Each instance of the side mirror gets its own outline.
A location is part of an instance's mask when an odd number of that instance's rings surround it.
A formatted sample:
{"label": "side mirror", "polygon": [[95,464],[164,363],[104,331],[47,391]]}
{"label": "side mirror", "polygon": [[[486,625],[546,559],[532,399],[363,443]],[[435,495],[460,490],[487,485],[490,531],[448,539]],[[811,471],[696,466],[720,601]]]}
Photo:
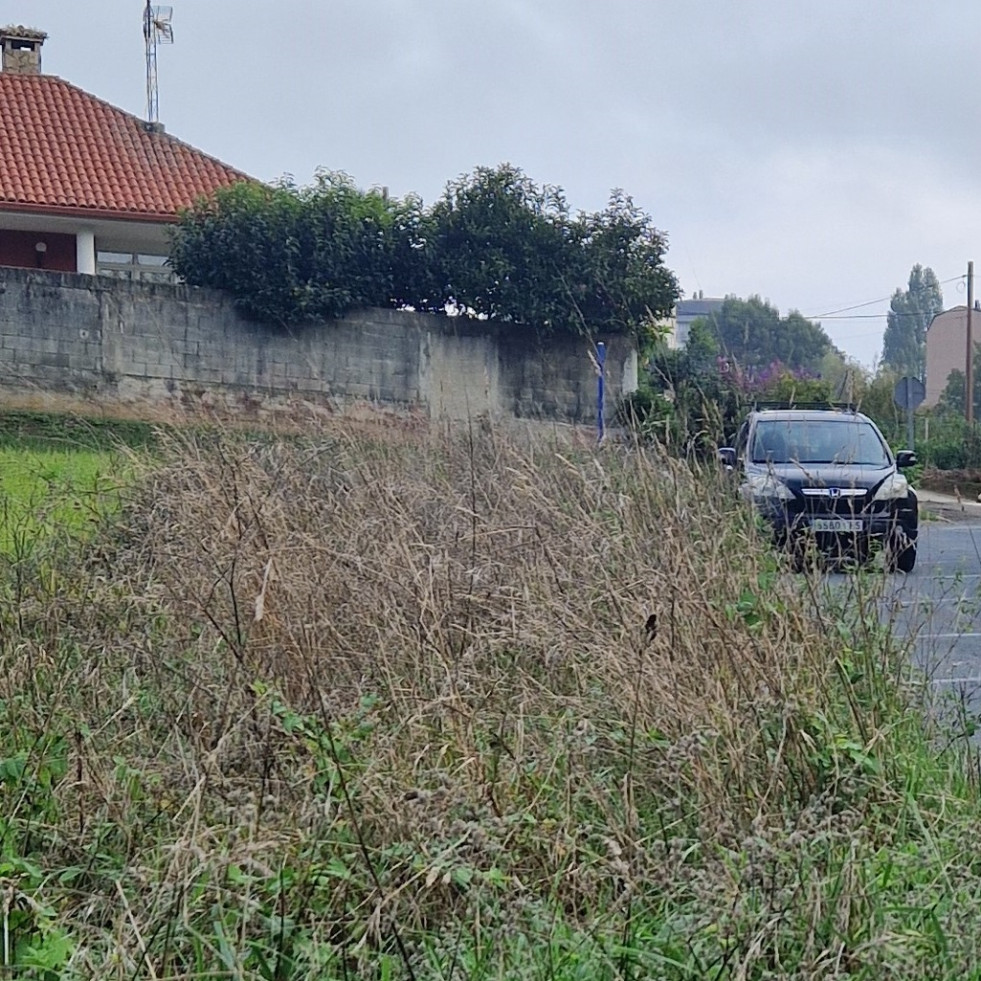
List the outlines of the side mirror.
{"label": "side mirror", "polygon": [[736,463],[736,450],[731,447],[718,448],[717,454],[719,462],[727,469],[731,470],[735,469]]}
{"label": "side mirror", "polygon": [[901,450],[896,452],[896,460],[897,468],[902,469],[914,466],[918,463],[915,452],[911,450]]}

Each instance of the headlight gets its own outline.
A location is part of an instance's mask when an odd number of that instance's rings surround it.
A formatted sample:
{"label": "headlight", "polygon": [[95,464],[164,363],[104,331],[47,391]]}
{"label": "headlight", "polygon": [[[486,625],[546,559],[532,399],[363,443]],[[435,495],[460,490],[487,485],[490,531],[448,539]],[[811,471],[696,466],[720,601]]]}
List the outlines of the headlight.
{"label": "headlight", "polygon": [[784,483],[771,474],[753,474],[748,476],[746,482],[741,486],[740,490],[743,497],[748,500],[753,499],[780,500],[785,501],[792,500],[794,495]]}
{"label": "headlight", "polygon": [[909,484],[907,478],[898,472],[895,472],[885,479],[876,492],[874,496],[873,500],[878,501],[893,500],[906,497],[909,491]]}

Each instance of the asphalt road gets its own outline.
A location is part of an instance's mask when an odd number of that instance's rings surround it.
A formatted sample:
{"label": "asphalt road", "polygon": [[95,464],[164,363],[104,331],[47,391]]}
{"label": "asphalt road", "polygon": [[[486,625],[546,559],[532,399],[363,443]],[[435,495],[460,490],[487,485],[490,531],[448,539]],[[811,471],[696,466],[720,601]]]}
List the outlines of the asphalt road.
{"label": "asphalt road", "polygon": [[879,604],[881,617],[892,625],[896,637],[908,643],[912,661],[923,673],[933,691],[942,698],[953,696],[955,703],[965,709],[976,719],[981,719],[981,521],[974,517],[951,524],[928,521],[921,522],[917,566],[910,575],[894,574],[887,577]]}
{"label": "asphalt road", "polygon": [[955,684],[973,684],[981,689],[981,524],[935,524],[928,522],[921,527],[917,567],[911,575],[894,577],[892,594],[897,605],[896,612],[915,642],[915,663],[922,667],[934,685]]}

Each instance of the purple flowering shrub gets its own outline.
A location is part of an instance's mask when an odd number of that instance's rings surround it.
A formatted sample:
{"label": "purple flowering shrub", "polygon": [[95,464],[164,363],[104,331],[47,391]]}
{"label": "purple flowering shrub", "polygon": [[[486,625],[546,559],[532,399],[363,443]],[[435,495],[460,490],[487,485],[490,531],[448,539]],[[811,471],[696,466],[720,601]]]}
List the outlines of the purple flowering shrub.
{"label": "purple flowering shrub", "polygon": [[618,422],[633,430],[642,438],[655,441],[684,455],[714,457],[715,449],[731,440],[754,402],[764,401],[811,402],[831,402],[834,397],[831,384],[812,372],[792,368],[775,359],[765,366],[745,366],[704,346],[690,344],[686,349],[660,352],[652,361],[648,383],[625,399],[618,408]]}
{"label": "purple flowering shrub", "polygon": [[830,385],[822,379],[820,375],[802,368],[792,368],[775,359],[763,367],[752,366],[745,367],[721,355],[716,358],[716,366],[724,386],[730,388],[751,404],[754,400],[811,402],[830,401],[834,398]]}

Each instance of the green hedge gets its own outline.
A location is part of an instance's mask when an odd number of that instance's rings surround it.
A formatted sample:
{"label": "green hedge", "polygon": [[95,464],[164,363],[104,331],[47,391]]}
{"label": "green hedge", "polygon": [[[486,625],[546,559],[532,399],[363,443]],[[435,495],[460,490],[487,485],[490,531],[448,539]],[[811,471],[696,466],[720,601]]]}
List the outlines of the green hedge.
{"label": "green hedge", "polygon": [[614,191],[604,211],[572,215],[559,188],[536,185],[518,169],[508,164],[480,169],[448,184],[442,199],[427,209],[415,195],[399,200],[378,189],[362,191],[344,174],[320,172],[312,186],[237,184],[184,212],[172,235],[170,265],[187,283],[226,290],[246,316],[287,327],[338,317],[357,308],[384,306],[439,312],[451,309],[504,322],[526,324],[538,333],[643,332],[655,319],[668,315],[679,295],[677,280],[665,266],[666,238],[623,191]]}

